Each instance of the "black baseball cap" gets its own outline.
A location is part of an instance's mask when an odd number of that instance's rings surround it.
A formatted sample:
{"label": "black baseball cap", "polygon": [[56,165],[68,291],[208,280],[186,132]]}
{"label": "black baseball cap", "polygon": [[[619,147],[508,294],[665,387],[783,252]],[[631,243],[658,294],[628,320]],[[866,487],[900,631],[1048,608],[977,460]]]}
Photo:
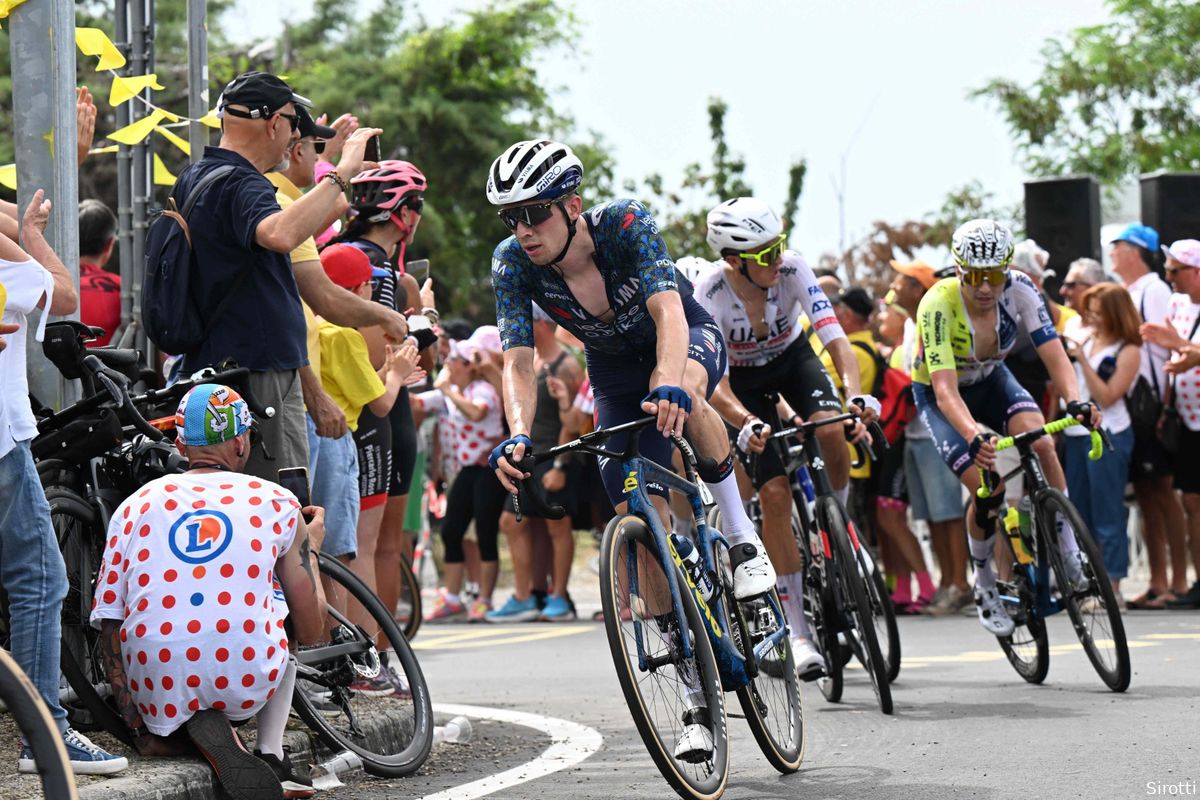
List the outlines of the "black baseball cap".
{"label": "black baseball cap", "polygon": [[844,304],[852,311],[864,318],[869,318],[875,309],[875,304],[870,294],[866,289],[859,287],[852,287],[845,290],[835,297],[833,302]]}
{"label": "black baseball cap", "polygon": [[306,138],[310,137],[321,140],[328,140],[333,138],[337,135],[337,131],[331,127],[317,124],[308,109],[303,105],[297,103],[296,108],[299,119],[298,133],[301,138]]}
{"label": "black baseball cap", "polygon": [[[306,98],[295,93],[288,84],[276,75],[258,71],[250,71],[237,76],[224,89],[217,101],[218,112],[227,112],[234,116],[252,119],[265,119],[289,103],[293,103],[298,107],[312,108],[312,102]],[[249,111],[230,110],[226,107],[232,104],[245,106]]]}

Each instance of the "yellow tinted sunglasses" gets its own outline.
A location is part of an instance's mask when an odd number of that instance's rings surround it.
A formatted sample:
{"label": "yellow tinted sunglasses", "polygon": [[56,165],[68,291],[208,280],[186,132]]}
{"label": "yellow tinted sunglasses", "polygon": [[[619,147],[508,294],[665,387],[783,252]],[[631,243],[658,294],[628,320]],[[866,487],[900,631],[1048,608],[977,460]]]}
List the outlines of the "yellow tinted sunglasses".
{"label": "yellow tinted sunglasses", "polygon": [[786,234],[781,234],[777,239],[759,251],[751,252],[741,252],[739,256],[743,259],[752,261],[762,267],[770,267],[779,257],[785,248],[785,244]]}
{"label": "yellow tinted sunglasses", "polygon": [[1008,275],[1008,269],[991,269],[985,270],[963,269],[960,272],[960,279],[962,283],[973,287],[978,286],[985,282],[992,286],[1001,286],[1006,282]]}

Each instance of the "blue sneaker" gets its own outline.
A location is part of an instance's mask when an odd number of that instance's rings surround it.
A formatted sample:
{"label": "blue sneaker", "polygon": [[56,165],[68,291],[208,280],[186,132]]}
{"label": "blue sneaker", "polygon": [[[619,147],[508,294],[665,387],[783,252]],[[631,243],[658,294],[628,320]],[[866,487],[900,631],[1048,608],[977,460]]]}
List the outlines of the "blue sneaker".
{"label": "blue sneaker", "polygon": [[[125,770],[128,766],[128,761],[125,757],[109,753],[91,742],[87,737],[72,729],[68,729],[64,735],[64,743],[73,773],[84,775],[110,775]],[[23,744],[18,761],[18,772],[28,774],[37,773],[37,766],[32,751],[27,745]]]}
{"label": "blue sneaker", "polygon": [[498,609],[487,612],[485,616],[486,621],[495,623],[535,621],[539,619],[539,611],[536,599],[532,596],[523,601],[517,599],[513,594],[503,606]]}
{"label": "blue sneaker", "polygon": [[572,621],[576,618],[576,614],[569,601],[565,598],[550,594],[547,598],[546,603],[541,613],[541,619],[552,622]]}

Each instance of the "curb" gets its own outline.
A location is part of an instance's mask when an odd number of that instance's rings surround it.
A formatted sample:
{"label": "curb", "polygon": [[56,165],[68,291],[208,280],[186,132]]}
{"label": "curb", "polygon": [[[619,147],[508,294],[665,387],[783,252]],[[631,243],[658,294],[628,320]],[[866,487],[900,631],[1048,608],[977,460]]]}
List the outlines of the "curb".
{"label": "curb", "polygon": [[[79,790],[80,800],[210,800],[219,796],[214,772],[205,761],[193,758],[143,758],[134,756],[128,773],[122,776],[81,786]],[[338,755],[318,740],[315,734],[307,730],[285,730],[284,743],[290,750],[291,757],[296,766],[324,762]],[[359,722],[365,730],[368,748],[402,740],[411,735],[411,720],[398,718],[396,714],[378,714]],[[344,768],[339,774],[352,771]]]}

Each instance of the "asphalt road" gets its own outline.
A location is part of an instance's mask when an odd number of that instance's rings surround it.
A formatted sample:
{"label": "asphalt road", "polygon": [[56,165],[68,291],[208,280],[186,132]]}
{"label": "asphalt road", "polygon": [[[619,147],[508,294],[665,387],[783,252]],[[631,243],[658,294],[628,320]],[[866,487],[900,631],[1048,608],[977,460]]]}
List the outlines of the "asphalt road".
{"label": "asphalt road", "polygon": [[[901,674],[893,689],[897,714],[884,718],[861,669],[848,674],[843,704],[828,704],[813,685],[804,685],[807,755],[798,774],[780,777],[766,762],[741,719],[730,719],[731,771],[726,799],[778,797],[921,800],[928,798],[1130,798],[1196,795],[1200,774],[1200,612],[1137,612],[1126,615],[1134,673],[1129,692],[1115,696],[1104,687],[1075,641],[1064,613],[1050,620],[1051,666],[1045,685],[1029,686],[1016,675],[995,643],[972,618],[903,618],[901,627],[904,652]],[[570,741],[599,750],[575,764],[524,783],[505,785],[542,769],[538,759],[555,735],[525,725],[488,721],[473,713],[474,735],[467,744],[438,744],[421,774],[393,782],[355,775],[348,786],[321,795],[334,800],[437,796],[437,800],[462,800],[473,797],[591,800],[673,796],[645,751],[624,706],[601,624],[583,623],[553,625],[424,627],[415,642],[436,704],[460,704],[521,712],[571,722]]]}

